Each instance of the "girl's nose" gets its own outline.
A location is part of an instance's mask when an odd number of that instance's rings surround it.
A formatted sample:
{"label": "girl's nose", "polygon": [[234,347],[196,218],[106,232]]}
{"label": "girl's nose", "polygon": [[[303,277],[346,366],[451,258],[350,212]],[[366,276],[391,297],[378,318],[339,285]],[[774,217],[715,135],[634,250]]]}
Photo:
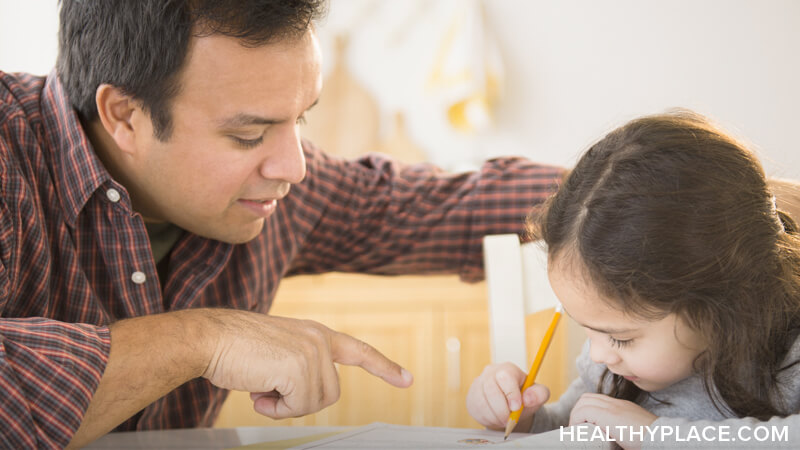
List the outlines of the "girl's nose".
{"label": "girl's nose", "polygon": [[593,362],[607,365],[608,366],[612,366],[618,364],[621,360],[617,352],[612,347],[610,343],[602,341],[603,338],[592,338],[590,341],[590,357]]}

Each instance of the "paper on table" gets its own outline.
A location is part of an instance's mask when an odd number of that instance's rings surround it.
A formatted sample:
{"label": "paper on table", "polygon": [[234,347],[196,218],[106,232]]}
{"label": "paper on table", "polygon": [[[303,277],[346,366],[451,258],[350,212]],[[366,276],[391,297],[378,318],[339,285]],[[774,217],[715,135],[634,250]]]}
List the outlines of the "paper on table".
{"label": "paper on table", "polygon": [[[295,447],[292,449],[343,448],[369,448],[373,449],[402,447],[420,449],[433,449],[475,447],[480,445],[472,442],[484,441],[488,444],[503,443],[503,433],[489,430],[405,426],[380,423],[373,423],[341,434]],[[514,440],[529,435],[521,433],[512,433],[504,445],[512,444]]]}
{"label": "paper on table", "polygon": [[227,449],[228,450],[255,450],[278,449],[285,449],[292,448],[299,445],[317,441],[335,435],[346,432],[346,430],[338,431],[320,433],[287,439],[283,439],[274,441],[268,441],[234,447]]}
{"label": "paper on table", "polygon": [[416,449],[450,449],[479,448],[487,446],[517,448],[568,448],[601,449],[611,448],[610,442],[579,442],[561,441],[558,430],[542,434],[511,433],[507,441],[503,441],[503,432],[487,430],[393,425],[382,423],[374,423],[324,439],[301,445],[291,448],[299,449],[343,448],[354,449],[360,448],[381,449],[411,448]]}

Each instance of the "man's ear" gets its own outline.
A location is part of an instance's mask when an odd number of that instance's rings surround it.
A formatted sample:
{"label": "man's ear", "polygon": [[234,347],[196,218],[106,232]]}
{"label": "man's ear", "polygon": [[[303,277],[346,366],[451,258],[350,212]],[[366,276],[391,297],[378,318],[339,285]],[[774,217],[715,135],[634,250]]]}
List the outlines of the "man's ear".
{"label": "man's ear", "polygon": [[120,89],[108,84],[102,84],[97,88],[96,95],[96,102],[99,118],[104,129],[119,148],[121,150],[126,153],[132,153],[136,150],[135,139],[135,129],[133,125],[133,116],[138,108],[138,103]]}

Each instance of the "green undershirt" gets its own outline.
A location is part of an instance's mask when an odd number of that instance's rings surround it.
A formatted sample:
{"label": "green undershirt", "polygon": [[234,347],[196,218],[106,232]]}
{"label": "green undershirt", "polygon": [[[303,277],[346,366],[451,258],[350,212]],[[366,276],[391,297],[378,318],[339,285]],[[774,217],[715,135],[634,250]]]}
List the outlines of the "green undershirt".
{"label": "green undershirt", "polygon": [[145,224],[149,239],[153,256],[156,263],[157,272],[161,284],[162,290],[166,284],[166,279],[169,262],[168,254],[183,232],[179,227],[167,222],[145,222]]}

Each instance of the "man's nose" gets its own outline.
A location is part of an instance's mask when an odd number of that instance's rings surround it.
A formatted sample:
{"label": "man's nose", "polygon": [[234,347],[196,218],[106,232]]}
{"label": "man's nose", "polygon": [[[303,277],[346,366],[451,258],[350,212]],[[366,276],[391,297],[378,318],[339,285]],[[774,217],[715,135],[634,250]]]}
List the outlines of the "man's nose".
{"label": "man's nose", "polygon": [[269,154],[262,162],[259,171],[260,175],[264,178],[274,180],[281,180],[293,184],[301,182],[305,178],[306,169],[305,158],[299,132],[299,127],[294,126],[284,131],[274,147],[268,150]]}

